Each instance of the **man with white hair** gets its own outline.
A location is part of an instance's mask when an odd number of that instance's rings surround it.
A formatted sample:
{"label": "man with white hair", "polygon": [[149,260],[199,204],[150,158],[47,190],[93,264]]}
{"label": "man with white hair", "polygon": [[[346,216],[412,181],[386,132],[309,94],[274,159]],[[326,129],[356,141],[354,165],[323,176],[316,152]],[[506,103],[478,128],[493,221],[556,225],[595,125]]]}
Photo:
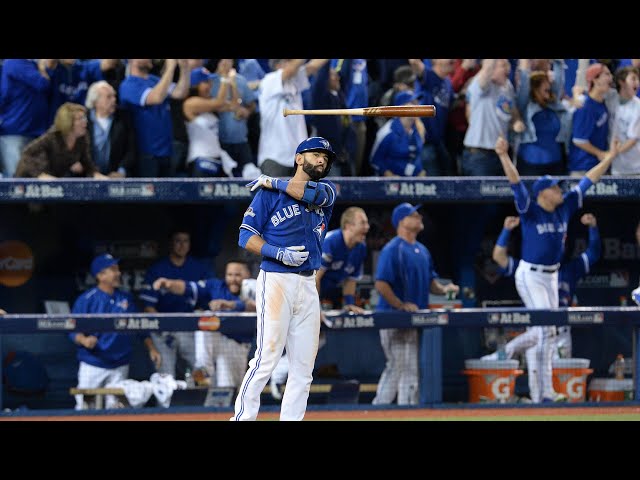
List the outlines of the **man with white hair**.
{"label": "man with white hair", "polygon": [[116,102],[116,91],[108,82],[101,80],[92,84],[89,88],[85,104],[88,110],[88,131],[90,138],[92,156],[97,168],[101,173],[113,178],[121,178],[130,175],[134,172],[137,163],[136,146],[133,126],[129,112],[117,107]]}

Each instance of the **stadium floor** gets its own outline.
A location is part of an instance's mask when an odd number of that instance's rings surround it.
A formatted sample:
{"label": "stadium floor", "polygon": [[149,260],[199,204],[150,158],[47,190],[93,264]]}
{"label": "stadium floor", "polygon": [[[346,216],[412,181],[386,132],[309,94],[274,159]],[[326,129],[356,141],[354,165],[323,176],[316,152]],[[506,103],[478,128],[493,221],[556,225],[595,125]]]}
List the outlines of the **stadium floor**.
{"label": "stadium floor", "polygon": [[[392,421],[476,421],[480,420],[491,421],[569,421],[573,420],[586,421],[640,421],[640,406],[561,407],[553,408],[540,407],[492,408],[481,408],[385,409],[313,410],[307,412],[304,420],[313,421],[339,420]],[[170,410],[153,413],[117,413],[113,412],[103,413],[98,411],[77,413],[70,415],[39,415],[32,411],[27,415],[13,415],[0,417],[0,421],[228,421],[231,411],[217,412],[204,411],[200,412],[178,411]],[[278,420],[277,410],[260,413],[259,420]]]}

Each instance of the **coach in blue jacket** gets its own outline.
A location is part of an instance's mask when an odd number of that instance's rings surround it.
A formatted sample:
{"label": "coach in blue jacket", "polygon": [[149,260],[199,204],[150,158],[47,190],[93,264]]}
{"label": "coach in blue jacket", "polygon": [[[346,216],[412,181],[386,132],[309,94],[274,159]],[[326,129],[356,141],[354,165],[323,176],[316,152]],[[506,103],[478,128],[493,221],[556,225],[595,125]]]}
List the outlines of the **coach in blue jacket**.
{"label": "coach in blue jacket", "polygon": [[[78,380],[77,388],[101,388],[128,378],[132,347],[132,335],[112,332],[94,333],[73,333],[69,334],[71,339],[78,347],[77,357],[79,361]],[[73,305],[72,313],[133,313],[137,311],[133,299],[129,293],[119,290],[121,275],[117,260],[109,254],[103,254],[96,257],[91,264],[91,273],[97,278],[97,286],[81,294]],[[148,333],[141,336],[156,368],[160,367],[161,357]],[[76,411],[89,408],[82,395],[76,395]],[[115,396],[107,395],[105,404],[106,408],[115,408],[118,404]]]}

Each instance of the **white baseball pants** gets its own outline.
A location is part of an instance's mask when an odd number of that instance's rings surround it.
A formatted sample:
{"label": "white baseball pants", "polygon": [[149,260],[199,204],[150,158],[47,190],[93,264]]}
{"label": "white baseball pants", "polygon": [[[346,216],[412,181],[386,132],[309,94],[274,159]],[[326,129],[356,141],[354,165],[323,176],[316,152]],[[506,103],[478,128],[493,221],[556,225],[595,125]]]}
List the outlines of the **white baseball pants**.
{"label": "white baseball pants", "polygon": [[258,276],[256,294],[257,324],[256,354],[249,362],[249,368],[245,375],[235,402],[235,412],[231,420],[239,421],[256,419],[260,405],[260,396],[280,358],[286,345],[289,364],[289,372],[281,407],[280,420],[302,420],[305,414],[318,346],[320,327],[320,302],[315,283],[315,274],[307,277],[293,273],[266,272],[261,270]]}
{"label": "white baseball pants", "polygon": [[417,405],[419,398],[418,347],[418,331],[414,329],[380,329],[380,335],[381,343],[387,362],[378,383],[376,395],[372,401],[373,405],[390,405],[397,394],[397,405]]}
{"label": "white baseball pants", "polygon": [[[536,403],[541,402],[543,398],[554,398],[556,394],[553,388],[552,379],[552,361],[556,345],[556,327],[539,326],[530,329],[540,329],[538,335],[539,341],[526,352],[529,385],[531,400]],[[559,307],[558,282],[558,272],[548,273],[542,272],[541,267],[521,260],[515,274],[516,287],[519,294],[526,307],[532,309],[550,309]],[[538,271],[532,271],[532,266]]]}

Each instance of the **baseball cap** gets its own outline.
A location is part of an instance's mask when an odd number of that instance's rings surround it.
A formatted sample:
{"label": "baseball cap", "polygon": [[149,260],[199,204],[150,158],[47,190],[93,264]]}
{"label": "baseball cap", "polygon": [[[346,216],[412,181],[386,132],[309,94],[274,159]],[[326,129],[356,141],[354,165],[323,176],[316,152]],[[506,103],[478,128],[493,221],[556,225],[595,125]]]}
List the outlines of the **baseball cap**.
{"label": "baseball cap", "polygon": [[309,151],[322,151],[328,154],[330,161],[335,160],[336,155],[332,148],[330,144],[325,138],[321,137],[310,137],[300,143],[296,150],[296,154],[297,154]]}
{"label": "baseball cap", "polygon": [[543,190],[554,186],[559,184],[560,180],[549,175],[544,175],[536,180],[533,185],[532,189],[534,198],[537,198],[538,194]]}
{"label": "baseball cap", "polygon": [[593,81],[603,72],[605,66],[601,63],[594,63],[587,68],[586,73],[586,80],[590,90]]}
{"label": "baseball cap", "polygon": [[416,94],[411,90],[404,90],[406,91],[401,91],[395,94],[394,98],[394,102],[393,102],[395,106],[399,106],[404,105],[415,100],[419,100],[422,98],[422,94]]}
{"label": "baseball cap", "polygon": [[407,202],[405,202],[395,207],[392,213],[392,223],[395,229],[397,228],[401,220],[406,217],[410,215],[422,207],[422,203],[415,206]]}
{"label": "baseball cap", "polygon": [[209,70],[204,67],[199,67],[191,71],[190,79],[190,83],[191,87],[193,87],[198,84],[202,82],[206,82],[210,80],[215,79],[219,75],[210,73]]}
{"label": "baseball cap", "polygon": [[119,259],[114,258],[113,256],[107,253],[98,256],[94,258],[91,264],[90,269],[92,275],[95,276],[103,270],[111,266],[119,263]]}

